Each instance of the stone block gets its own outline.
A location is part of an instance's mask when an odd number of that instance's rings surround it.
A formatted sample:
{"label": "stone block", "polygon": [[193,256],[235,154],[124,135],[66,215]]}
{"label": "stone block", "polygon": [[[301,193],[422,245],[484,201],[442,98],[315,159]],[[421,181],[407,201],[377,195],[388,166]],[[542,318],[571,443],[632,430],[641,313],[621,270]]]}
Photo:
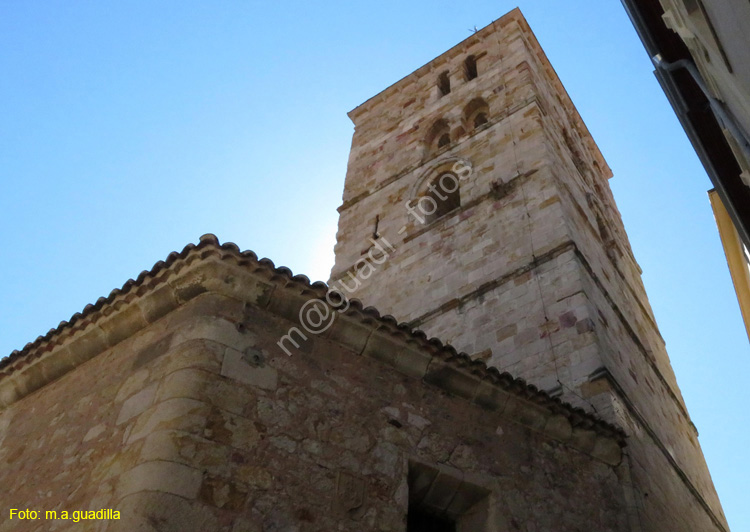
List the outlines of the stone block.
{"label": "stone block", "polygon": [[343,314],[337,314],[334,324],[332,325],[327,337],[330,340],[345,346],[358,354],[362,352],[370,336],[377,326],[372,324],[363,323],[358,319],[347,316]]}
{"label": "stone block", "polygon": [[572,436],[572,427],[568,419],[562,415],[553,415],[548,418],[543,430],[547,434],[551,437],[559,441],[564,442],[568,441]]}
{"label": "stone block", "polygon": [[146,491],[154,491],[177,495],[186,499],[195,499],[198,495],[202,482],[203,475],[201,471],[192,468],[185,465],[166,461],[153,461],[143,463],[124,473],[120,478],[117,488],[117,497],[121,499],[129,495]]}
{"label": "stone block", "polygon": [[613,438],[603,437],[598,437],[591,452],[592,456],[597,458],[610,465],[615,466],[619,465],[622,459],[622,450],[620,446]]}
{"label": "stone block", "polygon": [[437,359],[433,359],[423,379],[427,383],[438,387],[456,396],[471,400],[473,399],[480,382],[479,378],[451,364],[443,362]]}
{"label": "stone block", "polygon": [[245,504],[249,490],[247,485],[237,481],[231,481],[221,477],[206,475],[203,479],[200,489],[199,497],[201,501],[213,507],[218,508],[235,511],[241,510]]}
{"label": "stone block", "polygon": [[147,321],[144,317],[139,306],[133,303],[119,302],[114,313],[99,322],[99,326],[104,333],[109,346],[112,346],[132,336],[147,325]]}
{"label": "stone block", "polygon": [[278,373],[276,369],[258,360],[263,360],[263,356],[259,351],[252,349],[247,349],[244,353],[231,348],[227,348],[225,353],[221,371],[222,376],[232,379],[251,386],[267,390],[275,390],[278,385]]}
{"label": "stone block", "polygon": [[482,381],[479,385],[475,396],[473,402],[485,409],[501,412],[504,410],[509,397],[508,393],[495,385],[486,381]]}
{"label": "stone block", "polygon": [[202,434],[205,438],[221,444],[241,449],[252,449],[260,439],[260,435],[254,421],[230,412],[223,411],[217,408],[212,408],[207,418],[205,429]]}
{"label": "stone block", "polygon": [[202,431],[206,423],[210,407],[203,402],[186,398],[176,398],[167,400],[157,404],[141,414],[137,419],[127,438],[127,443],[132,443],[147,436],[153,432],[172,429],[198,433]]}
{"label": "stone block", "polygon": [[178,306],[178,302],[172,287],[168,284],[164,283],[150,291],[146,296],[138,300],[138,305],[141,309],[142,315],[147,322],[153,323],[173,310]]}
{"label": "stone block", "polygon": [[432,360],[432,356],[428,352],[419,350],[415,347],[411,349],[409,345],[397,350],[396,355],[392,363],[395,369],[405,375],[415,378],[421,378],[425,375]]}
{"label": "stone block", "polygon": [[119,425],[142,413],[152,405],[157,389],[158,383],[152,383],[152,384],[136,393],[124,401],[121,408],[115,425]]}
{"label": "stone block", "polygon": [[242,351],[257,344],[257,335],[245,328],[238,329],[237,324],[223,318],[211,316],[196,316],[183,321],[177,329],[172,342],[172,347],[194,340],[208,340]]}
{"label": "stone block", "polygon": [[[121,519],[105,523],[107,532],[129,532],[154,530],[154,523],[159,523],[159,532],[179,532],[221,530],[222,526],[210,507],[198,503],[198,501],[167,493],[155,492],[140,492],[127,496],[116,505],[121,513]],[[249,529],[241,532],[259,532],[259,530]]]}

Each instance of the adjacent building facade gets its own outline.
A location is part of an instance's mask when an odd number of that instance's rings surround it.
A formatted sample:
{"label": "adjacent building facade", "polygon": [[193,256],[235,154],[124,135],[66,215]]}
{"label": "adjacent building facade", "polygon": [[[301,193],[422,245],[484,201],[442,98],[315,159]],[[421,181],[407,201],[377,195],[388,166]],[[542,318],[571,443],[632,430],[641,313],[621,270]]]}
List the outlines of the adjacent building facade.
{"label": "adjacent building facade", "polygon": [[748,334],[750,330],[748,323],[750,283],[746,273],[750,267],[748,252],[750,248],[750,3],[739,0],[622,0],[644,45],[656,68],[655,73],[714,186],[710,198]]}

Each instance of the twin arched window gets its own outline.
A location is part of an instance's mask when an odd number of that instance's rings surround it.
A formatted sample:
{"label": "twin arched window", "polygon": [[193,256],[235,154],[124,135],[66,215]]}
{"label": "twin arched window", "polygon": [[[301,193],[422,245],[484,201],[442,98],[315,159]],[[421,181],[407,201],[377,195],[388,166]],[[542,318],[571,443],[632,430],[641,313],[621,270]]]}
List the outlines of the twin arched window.
{"label": "twin arched window", "polygon": [[489,108],[485,100],[481,98],[473,98],[465,107],[463,113],[463,118],[468,130],[475,129],[487,124],[489,120]]}
{"label": "twin arched window", "polygon": [[448,122],[442,118],[436,121],[430,129],[425,140],[427,149],[427,153],[434,153],[450,145],[452,141],[464,134],[465,132],[475,130],[489,123],[489,107],[483,98],[474,98],[464,109],[462,115],[462,122],[461,126],[452,131]]}
{"label": "twin arched window", "polygon": [[443,119],[438,119],[431,128],[426,139],[427,148],[429,152],[435,152],[451,144],[451,134],[449,125],[447,121]]}

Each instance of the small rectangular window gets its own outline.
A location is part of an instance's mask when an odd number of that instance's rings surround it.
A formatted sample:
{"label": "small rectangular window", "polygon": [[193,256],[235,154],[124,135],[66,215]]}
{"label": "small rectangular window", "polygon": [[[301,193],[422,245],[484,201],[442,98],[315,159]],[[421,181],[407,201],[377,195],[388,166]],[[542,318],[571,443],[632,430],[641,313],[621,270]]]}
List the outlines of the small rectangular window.
{"label": "small rectangular window", "polygon": [[472,56],[467,57],[464,63],[464,71],[466,80],[469,81],[474,79],[478,77],[478,73],[477,64],[475,56],[471,55]]}
{"label": "small rectangular window", "polygon": [[438,88],[440,92],[440,96],[445,96],[451,92],[450,79],[449,75],[447,71],[441,73],[438,79]]}

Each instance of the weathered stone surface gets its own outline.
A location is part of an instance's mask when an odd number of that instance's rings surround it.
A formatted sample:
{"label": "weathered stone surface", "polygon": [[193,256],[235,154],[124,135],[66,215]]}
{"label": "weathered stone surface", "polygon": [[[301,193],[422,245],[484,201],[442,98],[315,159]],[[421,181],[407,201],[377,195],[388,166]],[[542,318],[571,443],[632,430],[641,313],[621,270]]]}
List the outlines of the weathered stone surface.
{"label": "weathered stone surface", "polygon": [[243,353],[233,349],[228,349],[225,353],[221,373],[221,375],[258,388],[269,390],[274,390],[277,386],[277,370],[272,367],[266,365],[263,361],[263,356],[259,351],[253,350],[247,350]]}
{"label": "weathered stone surface", "polygon": [[134,394],[124,401],[116,422],[118,425],[127,421],[135,416],[140,414],[150,407],[156,394],[157,382],[152,384]]}
{"label": "weathered stone surface", "polygon": [[[136,530],[148,523],[158,523],[158,530],[273,530],[305,530],[308,525],[320,530],[400,530],[408,508],[408,461],[416,457],[431,463],[450,463],[456,470],[504,479],[506,488],[526,493],[523,503],[496,511],[509,512],[530,526],[542,526],[538,508],[548,500],[563,496],[556,485],[539,482],[527,472],[538,469],[551,478],[564,478],[581,492],[591,491],[587,503],[576,506],[577,522],[593,522],[602,529],[621,530],[616,523],[622,503],[616,496],[603,503],[594,495],[616,480],[609,465],[571,447],[547,445],[548,437],[503,414],[507,399],[488,409],[471,402],[489,383],[459,371],[476,392],[447,382],[424,382],[419,375],[405,374],[396,362],[364,357],[332,340],[315,336],[311,353],[300,352],[290,357],[273,347],[290,323],[266,318],[259,329],[247,329],[256,344],[243,353],[225,345],[225,319],[202,318],[195,313],[231,314],[235,302],[226,297],[226,310],[216,298],[208,306],[201,302],[204,292],[164,317],[176,327],[170,337],[154,323],[116,346],[112,352],[98,356],[1,412],[0,481],[6,482],[13,475],[43,475],[49,479],[49,497],[23,486],[5,497],[13,506],[42,505],[58,509],[96,504],[122,512],[122,521],[108,523],[111,530]],[[233,378],[247,369],[274,369],[275,386],[260,386],[254,379]],[[157,345],[166,337],[173,338],[167,351],[155,357],[142,357],[144,346]],[[407,348],[442,367],[448,367],[414,343]],[[180,330],[199,322],[206,338]],[[227,352],[241,369],[227,371]],[[58,449],[57,453],[40,454],[41,449]],[[71,498],[70,485],[81,486]],[[38,433],[39,422],[49,430]],[[20,530],[4,523],[4,530]],[[511,393],[499,390],[499,398]]]}
{"label": "weathered stone surface", "polygon": [[[299,326],[299,310],[312,299],[323,301],[323,290],[208,236],[140,278],[131,292],[117,294],[4,366],[0,378],[0,498],[7,507],[46,510],[116,509],[123,518],[87,528],[98,530],[293,532],[404,530],[409,505],[417,503],[457,519],[459,531],[645,531],[722,530],[723,520],[607,184],[609,170],[519,12],[514,11],[351,112],[356,128],[341,214],[333,282],[355,280],[346,274],[374,270],[353,296],[411,323],[406,327],[355,305],[329,329],[285,353],[278,342]],[[420,201],[447,171],[460,176],[460,200],[441,216],[419,222],[405,204]],[[630,435],[626,455],[617,430],[524,384],[410,331],[413,326],[556,395],[623,425]],[[445,71],[453,89],[441,96],[435,79]],[[5,520],[0,531],[30,530],[28,523]],[[79,530],[83,526],[57,520],[50,529]],[[469,78],[465,60],[473,55],[479,75]],[[375,219],[380,237],[371,241]]]}
{"label": "weathered stone surface", "polygon": [[197,497],[201,485],[202,475],[200,471],[184,465],[166,461],[152,461],[139,464],[131,470],[126,472],[121,476],[117,490],[117,496],[122,497],[143,491],[157,491],[177,495],[187,499],[193,499]]}
{"label": "weathered stone surface", "polygon": [[[650,492],[648,504],[642,504],[642,520],[660,524],[647,530],[727,530],[726,522],[676,381],[608,182],[611,171],[527,25],[517,13],[504,18],[357,107],[350,114],[355,126],[337,235],[336,260],[329,282],[334,286],[357,277],[356,298],[502,371],[508,372],[572,404],[628,429],[630,440],[639,439],[647,456],[632,455],[633,494]],[[482,384],[473,401],[489,409],[515,410],[525,425],[565,438],[573,431],[569,442],[615,464],[621,457],[607,454],[575,426],[550,422],[544,415],[516,401],[503,406],[503,395]],[[389,253],[370,276],[356,276],[362,260],[379,240],[389,243]],[[443,381],[455,394],[465,396],[469,389],[454,370],[440,371],[437,366],[426,371],[427,382]],[[458,188],[449,207],[432,216],[430,203],[455,193],[439,183],[451,171]],[[373,333],[364,352],[385,362],[395,355]],[[604,368],[613,384],[589,383],[589,376]],[[476,59],[477,77],[467,78],[466,58]],[[372,238],[376,220],[379,239]],[[479,109],[485,116],[475,122]]]}

